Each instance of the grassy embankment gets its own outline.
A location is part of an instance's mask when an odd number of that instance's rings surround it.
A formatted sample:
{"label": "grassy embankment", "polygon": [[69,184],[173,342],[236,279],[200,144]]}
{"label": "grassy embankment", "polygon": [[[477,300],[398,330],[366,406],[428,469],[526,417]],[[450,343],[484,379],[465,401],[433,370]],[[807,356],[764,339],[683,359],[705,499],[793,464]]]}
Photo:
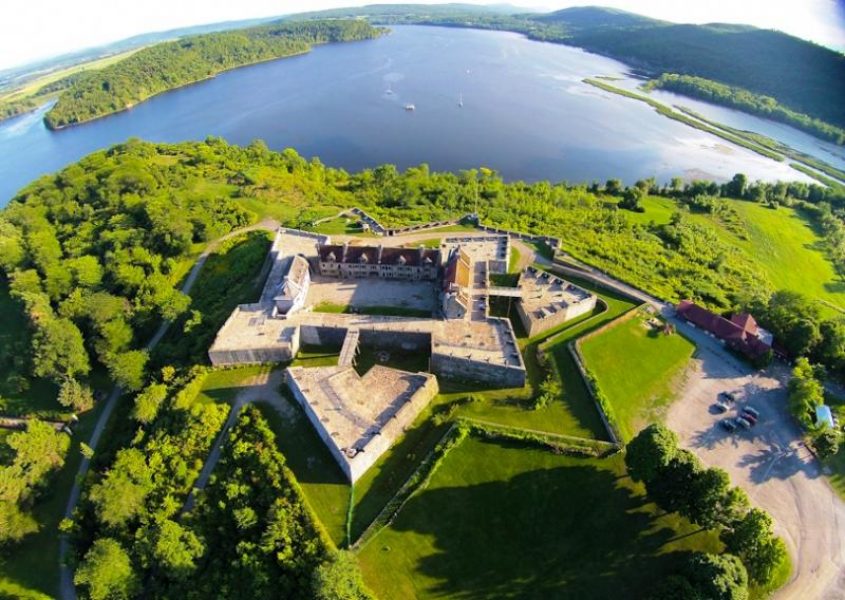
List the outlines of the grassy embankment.
{"label": "grassy embankment", "polygon": [[620,322],[580,343],[580,348],[586,367],[596,379],[599,388],[609,401],[624,441],[628,441],[644,426],[659,419],[662,413],[675,398],[674,389],[695,349],[694,345],[679,334],[666,335],[647,324],[652,316],[642,313],[638,313],[631,318]]}
{"label": "grassy embankment", "polygon": [[707,119],[690,110],[679,107],[678,111],[645,95],[623,89],[593,78],[586,78],[583,82],[608,92],[644,102],[656,110],[659,114],[721,138],[768,158],[782,162],[788,158],[804,166],[800,171],[828,185],[829,179],[820,177],[813,169],[821,171],[832,177],[842,179],[845,183],[845,173],[825,162],[793,149],[766,136],[729,127]]}
{"label": "grassy embankment", "polygon": [[410,498],[391,525],[378,532],[358,553],[366,581],[383,600],[413,597],[577,597],[592,598],[627,597],[639,594],[672,570],[684,551],[699,550],[718,551],[720,544],[713,533],[701,531],[676,515],[663,513],[644,499],[642,489],[627,478],[621,454],[603,459],[574,458],[512,443],[485,441],[469,437],[447,455],[426,486]]}

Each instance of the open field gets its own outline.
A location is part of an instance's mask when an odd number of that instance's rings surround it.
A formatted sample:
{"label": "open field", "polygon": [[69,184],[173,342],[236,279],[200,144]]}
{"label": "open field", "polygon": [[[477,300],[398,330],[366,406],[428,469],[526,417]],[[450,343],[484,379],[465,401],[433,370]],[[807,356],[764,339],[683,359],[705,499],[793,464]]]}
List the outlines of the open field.
{"label": "open field", "polygon": [[666,335],[648,325],[648,316],[639,313],[634,317],[617,324],[597,335],[581,342],[581,351],[586,367],[596,379],[599,387],[610,403],[624,442],[630,440],[642,427],[657,419],[676,396],[675,387],[695,349],[694,345],[680,334]]}
{"label": "open field", "polygon": [[[730,199],[723,199],[732,209],[736,210],[748,239],[742,239],[730,231],[713,217],[705,214],[692,214],[688,217],[698,224],[713,228],[722,240],[735,247],[749,258],[770,281],[774,289],[786,289],[800,292],[810,297],[845,309],[845,282],[837,276],[833,266],[827,256],[823,241],[808,218],[795,209],[784,207],[772,209],[750,201]],[[624,212],[630,222],[647,224],[653,220],[657,225],[668,223],[672,213],[680,209],[680,205],[672,199],[648,197],[641,202],[645,209],[644,213]],[[827,312],[835,312],[828,307]]]}
{"label": "open field", "polygon": [[100,69],[120,61],[144,48],[140,47],[134,49],[110,56],[79,64],[52,72],[28,81],[25,85],[12,89],[0,92],[0,102],[7,101],[18,100],[34,94],[43,86],[78,72]]}
{"label": "open field", "polygon": [[450,452],[433,475],[428,486],[414,494],[391,525],[380,532],[360,550],[359,556],[366,581],[382,600],[413,598],[552,598],[593,598],[632,597],[651,585],[676,565],[682,552],[693,550],[718,550],[719,543],[711,533],[700,532],[675,515],[662,515],[644,500],[641,489],[626,477],[621,454],[604,459],[573,458],[514,444],[478,440],[470,437]]}

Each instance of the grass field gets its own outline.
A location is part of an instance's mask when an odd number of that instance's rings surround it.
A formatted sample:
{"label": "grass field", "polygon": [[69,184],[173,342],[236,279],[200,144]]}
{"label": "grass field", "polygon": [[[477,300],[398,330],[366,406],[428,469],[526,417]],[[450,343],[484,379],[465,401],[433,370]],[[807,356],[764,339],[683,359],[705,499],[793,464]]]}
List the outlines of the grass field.
{"label": "grass field", "polygon": [[[793,290],[845,310],[845,282],[837,276],[823,246],[823,241],[808,218],[795,209],[784,207],[773,209],[748,201],[725,199],[729,206],[736,210],[749,239],[741,239],[709,215],[701,214],[689,215],[694,222],[713,228],[722,240],[733,246],[748,257],[768,279],[775,290],[782,289]],[[672,213],[679,209],[679,205],[670,198],[646,197],[642,202],[645,213],[625,212],[627,219],[631,222],[645,224],[653,222],[658,225],[668,223]],[[833,315],[837,312],[829,307],[826,312]]]}
{"label": "grass field", "polygon": [[643,426],[656,419],[674,398],[673,385],[681,375],[694,352],[695,346],[682,336],[677,334],[667,336],[647,326],[645,317],[640,313],[632,318],[614,325],[600,334],[581,342],[581,351],[586,366],[596,379],[600,389],[610,402],[624,441],[630,440]]}
{"label": "grass field", "polygon": [[836,274],[832,264],[826,256],[822,241],[808,220],[794,209],[786,208],[770,209],[758,204],[741,201],[730,201],[731,205],[738,211],[745,222],[750,237],[748,241],[741,240],[722,229],[718,229],[723,237],[729,239],[755,260],[777,289],[787,289],[801,292],[811,297],[829,302],[845,310],[845,283]]}
{"label": "grass field", "polygon": [[417,317],[430,318],[432,315],[431,311],[398,306],[365,306],[353,307],[349,305],[340,304],[329,302],[321,302],[313,307],[313,312],[334,313],[338,313],[391,316],[402,317]]}
{"label": "grass field", "polygon": [[713,533],[700,532],[675,515],[665,515],[643,499],[642,490],[626,477],[621,454],[605,459],[574,458],[516,445],[469,438],[456,447],[436,470],[428,486],[411,497],[390,526],[382,530],[360,550],[359,557],[365,579],[381,600],[414,598],[627,598],[636,596],[673,569],[684,551],[720,549]]}

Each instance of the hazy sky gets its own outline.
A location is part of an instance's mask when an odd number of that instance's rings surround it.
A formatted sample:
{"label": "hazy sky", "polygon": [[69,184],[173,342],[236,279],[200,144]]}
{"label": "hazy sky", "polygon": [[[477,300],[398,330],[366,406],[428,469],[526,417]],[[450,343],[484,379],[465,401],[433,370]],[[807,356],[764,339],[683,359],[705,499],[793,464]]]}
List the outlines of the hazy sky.
{"label": "hazy sky", "polygon": [[[270,16],[366,3],[353,0],[310,0],[296,2],[288,0],[24,0],[6,7],[0,25],[0,69],[67,52],[115,41],[141,33],[220,21]],[[701,23],[714,21],[749,24],[764,28],[777,29],[845,51],[845,0],[596,0],[595,5],[611,6],[670,21]],[[511,0],[511,4],[548,10],[590,4],[590,0]],[[471,0],[464,0],[477,4],[491,3]]]}

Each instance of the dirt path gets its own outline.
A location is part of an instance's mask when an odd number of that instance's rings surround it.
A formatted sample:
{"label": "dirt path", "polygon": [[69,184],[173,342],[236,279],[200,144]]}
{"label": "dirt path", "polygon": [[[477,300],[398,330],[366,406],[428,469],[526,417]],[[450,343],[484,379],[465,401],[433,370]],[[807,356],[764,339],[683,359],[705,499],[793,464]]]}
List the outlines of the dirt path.
{"label": "dirt path", "polygon": [[196,492],[204,489],[219,459],[223,444],[227,438],[230,429],[235,424],[240,413],[245,406],[251,403],[263,402],[268,404],[284,417],[291,417],[291,408],[287,401],[279,394],[279,389],[283,382],[283,371],[276,370],[261,374],[241,382],[242,389],[235,397],[228,417],[210,452],[198,477],[182,509],[183,513],[191,510],[194,505]]}
{"label": "dirt path", "polygon": [[[268,218],[256,224],[235,230],[209,243],[200,255],[183,283],[181,290],[184,294],[189,294],[201,270],[209,256],[223,241],[247,232],[259,230],[276,231],[279,226],[279,222]],[[64,600],[76,600],[77,597],[73,581],[73,569],[68,563],[69,543],[65,535],[60,534],[59,543],[60,597]],[[104,407],[96,423],[88,444],[93,450],[97,448],[99,441],[119,398],[124,393],[120,387],[115,387],[108,396]],[[81,486],[84,481],[90,466],[90,459],[82,458],[65,509],[64,517],[72,520],[81,492]],[[164,321],[144,348],[148,351],[153,350],[164,336],[169,328],[170,322]]]}

